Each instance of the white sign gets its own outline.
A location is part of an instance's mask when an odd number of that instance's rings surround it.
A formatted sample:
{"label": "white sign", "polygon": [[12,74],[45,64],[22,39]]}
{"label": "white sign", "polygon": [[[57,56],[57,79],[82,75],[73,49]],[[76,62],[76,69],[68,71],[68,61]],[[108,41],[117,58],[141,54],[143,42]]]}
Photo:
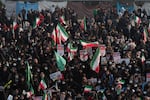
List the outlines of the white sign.
{"label": "white sign", "polygon": [[97,78],[91,78],[87,80],[92,83],[92,84],[97,83]]}
{"label": "white sign", "polygon": [[58,80],[62,78],[62,75],[60,71],[50,74],[50,79],[54,80],[52,81]]}
{"label": "white sign", "polygon": [[114,52],[113,55],[114,62],[117,64],[120,63],[121,55],[120,57],[120,52]]}
{"label": "white sign", "polygon": [[64,45],[62,45],[58,44],[57,47],[57,53],[61,55],[59,56],[63,56],[64,54]]}
{"label": "white sign", "polygon": [[11,95],[9,95],[7,99],[8,100],[13,100],[13,96]]}
{"label": "white sign", "polygon": [[130,59],[128,58],[122,58],[121,60],[120,58],[120,62],[121,64],[124,60],[127,66],[130,62]]}

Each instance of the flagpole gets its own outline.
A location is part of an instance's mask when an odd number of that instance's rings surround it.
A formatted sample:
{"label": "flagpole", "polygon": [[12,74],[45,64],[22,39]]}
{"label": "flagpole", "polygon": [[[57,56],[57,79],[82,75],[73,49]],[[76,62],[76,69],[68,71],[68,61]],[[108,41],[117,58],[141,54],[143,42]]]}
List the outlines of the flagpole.
{"label": "flagpole", "polygon": [[[99,68],[98,78],[98,82],[100,78],[100,73],[101,61],[101,54],[100,57]],[[100,51],[101,49],[99,44],[99,46]]]}
{"label": "flagpole", "polygon": [[101,61],[101,55],[100,58],[99,69],[98,77],[100,80],[100,73]]}
{"label": "flagpole", "polygon": [[59,31],[59,41],[61,45],[61,40],[60,29]]}
{"label": "flagpole", "polygon": [[143,50],[142,52],[142,56],[144,56],[144,60],[143,62],[143,57],[141,58],[142,62],[142,68],[141,75],[143,75],[145,71],[145,56]]}
{"label": "flagpole", "polygon": [[[56,29],[57,25],[53,28],[55,28],[55,32],[56,38],[55,36],[56,40],[56,49],[57,47],[57,41],[58,43],[57,36]],[[58,24],[58,23],[57,22],[57,24]]]}

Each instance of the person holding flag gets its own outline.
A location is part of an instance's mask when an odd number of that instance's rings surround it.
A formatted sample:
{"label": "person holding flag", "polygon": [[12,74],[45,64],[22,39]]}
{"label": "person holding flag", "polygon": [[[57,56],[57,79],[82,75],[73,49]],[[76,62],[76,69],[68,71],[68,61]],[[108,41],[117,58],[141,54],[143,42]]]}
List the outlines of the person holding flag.
{"label": "person holding flag", "polygon": [[42,71],[41,74],[41,80],[38,86],[38,91],[43,90],[43,91],[48,88],[47,84],[45,80],[45,75]]}

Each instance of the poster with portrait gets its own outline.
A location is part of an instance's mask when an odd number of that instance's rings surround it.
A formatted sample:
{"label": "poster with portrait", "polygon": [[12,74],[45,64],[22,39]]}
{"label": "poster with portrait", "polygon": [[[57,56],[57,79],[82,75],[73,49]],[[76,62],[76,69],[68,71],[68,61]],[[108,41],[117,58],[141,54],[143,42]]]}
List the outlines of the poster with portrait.
{"label": "poster with portrait", "polygon": [[104,45],[100,45],[100,52],[102,57],[106,55],[106,46]]}
{"label": "poster with portrait", "polygon": [[116,64],[119,64],[121,59],[120,52],[114,52],[113,55],[113,59]]}
{"label": "poster with portrait", "polygon": [[87,61],[88,59],[88,54],[87,49],[82,49],[84,50],[80,50],[80,60],[83,61]]}

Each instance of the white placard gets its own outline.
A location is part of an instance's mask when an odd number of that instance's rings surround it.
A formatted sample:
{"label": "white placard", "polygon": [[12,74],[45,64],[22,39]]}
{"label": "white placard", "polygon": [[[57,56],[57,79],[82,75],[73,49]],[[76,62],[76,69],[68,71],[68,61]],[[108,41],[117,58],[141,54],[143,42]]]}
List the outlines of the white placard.
{"label": "white placard", "polygon": [[60,71],[56,72],[55,72],[51,74],[50,75],[50,79],[54,80],[52,81],[58,80],[62,78],[62,75]]}
{"label": "white placard", "polygon": [[57,53],[61,55],[59,56],[63,56],[64,54],[64,45],[62,45],[58,44],[57,47]]}
{"label": "white placard", "polygon": [[113,55],[114,62],[117,64],[120,63],[121,55],[120,57],[120,52],[114,52]]}
{"label": "white placard", "polygon": [[13,100],[13,96],[11,95],[9,95],[7,99],[8,100]]}
{"label": "white placard", "polygon": [[121,64],[124,60],[127,66],[130,62],[130,59],[128,58],[122,58],[121,60],[120,58],[120,62]]}

